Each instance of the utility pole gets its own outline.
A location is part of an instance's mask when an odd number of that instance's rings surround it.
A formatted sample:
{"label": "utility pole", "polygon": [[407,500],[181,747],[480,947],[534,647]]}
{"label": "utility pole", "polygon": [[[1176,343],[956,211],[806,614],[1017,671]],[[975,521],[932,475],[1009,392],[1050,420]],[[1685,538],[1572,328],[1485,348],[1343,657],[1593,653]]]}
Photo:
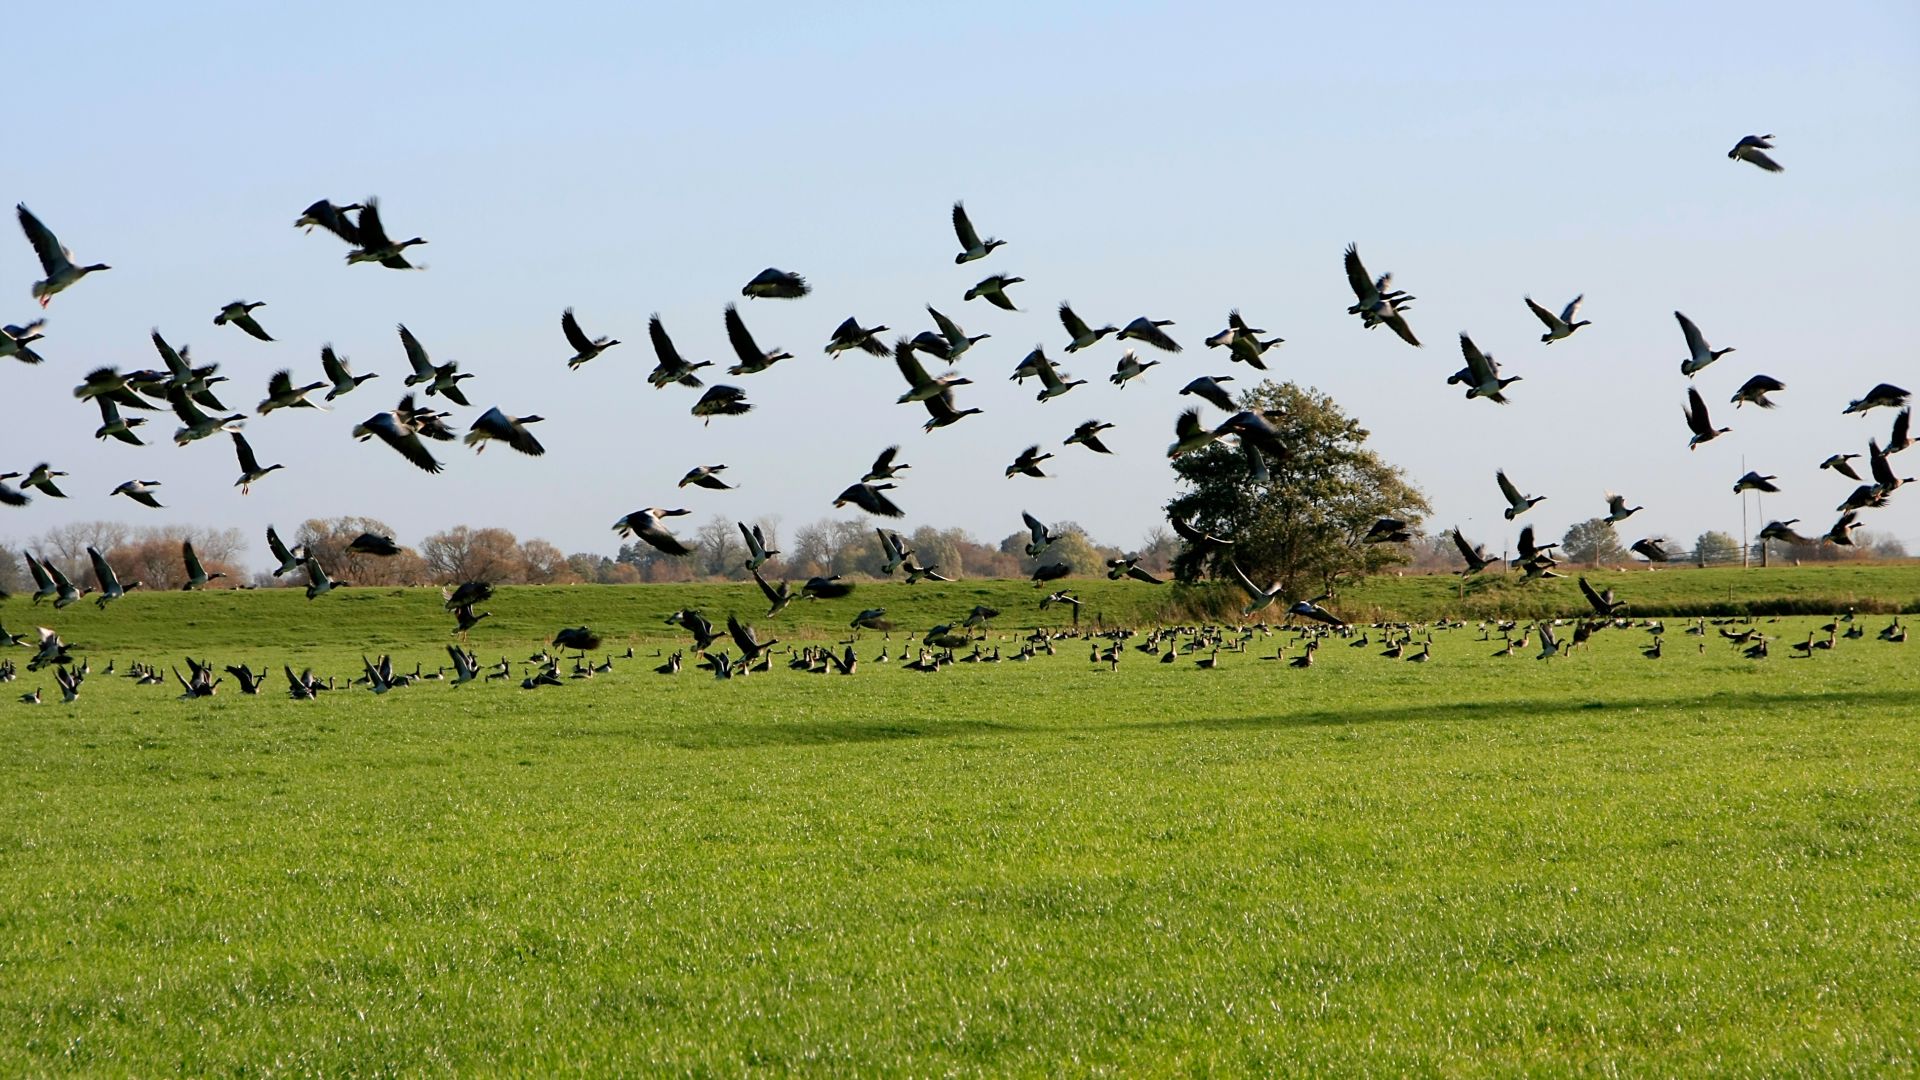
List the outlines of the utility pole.
{"label": "utility pole", "polygon": [[[1751,545],[1752,538],[1750,533],[1747,512],[1747,499],[1744,490],[1741,495],[1742,523],[1742,561],[1743,569],[1750,569]],[[1741,467],[1743,476],[1747,472],[1746,460],[1743,453],[1741,460]]]}

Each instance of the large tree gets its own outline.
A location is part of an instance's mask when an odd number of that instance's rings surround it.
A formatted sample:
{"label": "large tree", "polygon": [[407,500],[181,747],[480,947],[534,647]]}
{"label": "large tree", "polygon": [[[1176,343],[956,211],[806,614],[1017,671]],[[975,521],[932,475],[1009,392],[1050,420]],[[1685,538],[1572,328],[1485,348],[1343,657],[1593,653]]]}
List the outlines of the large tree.
{"label": "large tree", "polygon": [[1232,549],[1204,554],[1191,545],[1172,562],[1178,580],[1193,581],[1205,573],[1224,574],[1229,556],[1257,583],[1278,582],[1289,596],[1333,590],[1341,579],[1360,576],[1407,560],[1401,545],[1364,545],[1360,540],[1379,517],[1394,517],[1416,530],[1429,504],[1400,471],[1363,446],[1370,433],[1318,390],[1269,380],[1240,396],[1241,407],[1268,413],[1290,453],[1281,459],[1266,458],[1266,479],[1253,475],[1242,452],[1222,441],[1175,459],[1172,465],[1186,489],[1167,504],[1168,515],[1182,517],[1201,530],[1235,541]]}
{"label": "large tree", "polygon": [[1573,563],[1595,566],[1626,561],[1627,553],[1612,523],[1602,518],[1592,518],[1569,527],[1560,542],[1562,555]]}

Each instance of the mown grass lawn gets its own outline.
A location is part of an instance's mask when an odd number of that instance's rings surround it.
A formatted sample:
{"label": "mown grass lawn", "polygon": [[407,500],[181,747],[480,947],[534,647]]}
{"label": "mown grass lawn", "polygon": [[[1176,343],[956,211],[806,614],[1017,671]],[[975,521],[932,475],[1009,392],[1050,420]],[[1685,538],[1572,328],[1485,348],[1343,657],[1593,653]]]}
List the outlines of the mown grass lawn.
{"label": "mown grass lawn", "polygon": [[[6,686],[0,716],[0,1072],[256,1073],[479,1072],[1145,1073],[1472,1072],[1913,1072],[1920,1057],[1920,724],[1913,647],[1867,638],[1800,660],[1785,648],[1823,618],[1760,624],[1783,641],[1759,664],[1670,620],[1663,659],[1642,659],[1643,631],[1610,630],[1566,660],[1496,659],[1474,627],[1438,632],[1426,666],[1331,642],[1309,671],[1262,659],[1293,636],[1258,637],[1211,672],[1129,651],[1116,672],[1088,663],[1086,642],[1062,641],[1056,655],[920,675],[866,662],[851,679],[776,671],[743,681],[652,674],[653,650],[677,640],[658,618],[685,599],[638,589],[599,593],[589,620],[571,590],[504,591],[475,643],[483,658],[524,656],[539,633],[592,620],[641,654],[593,680],[527,693],[499,682],[286,700],[277,671],[268,696],[195,702],[100,673],[108,659],[297,660],[350,676],[362,647],[435,668],[448,637],[429,595],[363,593],[355,606],[272,595],[140,598],[59,616],[96,668],[77,706],[13,704],[39,674]],[[773,621],[777,636],[827,641],[830,606]],[[15,602],[0,610],[10,627],[44,611]]]}

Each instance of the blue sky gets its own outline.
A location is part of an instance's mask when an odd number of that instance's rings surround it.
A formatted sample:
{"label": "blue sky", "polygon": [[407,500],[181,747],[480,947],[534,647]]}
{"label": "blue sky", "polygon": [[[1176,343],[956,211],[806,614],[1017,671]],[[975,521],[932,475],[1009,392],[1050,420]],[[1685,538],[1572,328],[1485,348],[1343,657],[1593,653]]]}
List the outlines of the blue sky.
{"label": "blue sky", "polygon": [[[68,499],[0,512],[0,536],[21,540],[72,519],[238,526],[260,550],[264,526],[348,513],[387,519],[405,544],[450,524],[503,525],[572,550],[612,551],[611,521],[641,506],[806,524],[890,442],[915,466],[897,493],[909,524],[959,525],[990,541],[1017,529],[1022,508],[1125,546],[1156,525],[1174,479],[1163,458],[1182,383],[1198,373],[1252,374],[1200,345],[1234,307],[1285,339],[1273,373],[1329,391],[1432,498],[1435,516],[1497,546],[1508,539],[1494,469],[1549,498],[1524,519],[1550,535],[1602,511],[1606,488],[1646,506],[1623,537],[1739,529],[1741,464],[1781,477],[1764,510],[1822,531],[1851,487],[1815,465],[1885,434],[1892,416],[1841,417],[1845,403],[1882,379],[1920,390],[1908,299],[1919,291],[1920,9],[1911,4],[1612,5],[1606,10],[1375,4],[1363,24],[1336,6],[1099,4],[797,8],[473,3],[455,9],[343,4],[316,13],[254,4],[41,6],[15,18],[47,69],[17,83],[15,139],[0,196],[32,206],[82,259],[115,266],[53,300],[40,369],[0,361],[0,472],[45,459],[72,473]],[[382,376],[322,414],[252,418],[246,431],[263,459],[289,465],[242,498],[225,441],[172,447],[170,417],[144,450],[91,439],[98,415],[69,391],[92,366],[153,367],[152,327],[234,379],[226,404],[251,409],[278,368],[315,380],[322,341]],[[348,429],[401,394],[397,321],[474,375],[460,428],[487,406],[544,415],[545,459],[440,446],[448,472],[431,478]],[[647,315],[658,310],[686,355],[730,363],[720,312],[767,265],[803,272],[816,288],[806,300],[744,304],[754,335],[797,358],[740,380],[758,410],[704,427],[687,414],[693,392],[648,388]],[[889,361],[820,355],[829,331],[847,315],[917,333],[929,302],[988,339],[965,358],[962,403],[987,412],[927,436]],[[429,238],[415,274],[343,265],[343,244],[289,227],[310,200],[380,195],[390,231]],[[1169,317],[1187,350],[1120,392],[1105,383],[1120,346],[1065,357],[1053,307],[1064,298],[1096,322]],[[1352,320],[1339,256],[1348,242],[1414,294],[1418,351]],[[1728,437],[1688,453],[1677,307],[1734,352],[1696,379]],[[1504,410],[1446,387],[1462,329],[1522,378]],[[1088,385],[1043,406],[1005,376],[1036,342]],[[0,322],[31,318],[32,252],[12,228],[0,247]],[[565,306],[626,344],[570,374],[557,320]],[[1521,295],[1555,306],[1584,291],[1590,328],[1545,348]],[[958,267],[946,209],[958,197],[1005,249]],[[1920,495],[1902,494],[1864,523],[1920,549]],[[965,288],[993,271],[1021,275],[1018,315],[960,300]],[[224,301],[257,298],[273,345],[209,323]],[[1772,414],[1726,404],[1740,381],[1762,371],[1789,384]],[[1004,464],[1029,442],[1054,443],[1054,480],[1003,479]],[[1724,157],[1741,134],[1777,133],[1778,177]],[[1112,459],[1056,445],[1090,416],[1114,422]],[[738,492],[674,491],[688,467],[725,462]],[[133,477],[164,480],[161,512],[106,495]]]}

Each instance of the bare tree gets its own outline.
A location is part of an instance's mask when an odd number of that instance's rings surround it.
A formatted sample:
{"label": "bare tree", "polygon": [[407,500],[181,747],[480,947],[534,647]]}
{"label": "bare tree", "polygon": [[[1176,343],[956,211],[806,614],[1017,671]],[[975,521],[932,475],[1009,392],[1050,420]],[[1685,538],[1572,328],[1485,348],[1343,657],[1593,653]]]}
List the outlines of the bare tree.
{"label": "bare tree", "polygon": [[[296,531],[293,543],[306,547],[332,577],[359,585],[383,586],[425,584],[433,577],[421,557],[411,549],[403,549],[402,555],[386,557],[363,555],[347,552],[347,546],[364,531],[391,537],[392,527],[376,519],[354,516],[343,516],[326,519],[307,519]],[[283,584],[305,584],[289,575],[278,580]]]}
{"label": "bare tree", "polygon": [[537,538],[525,541],[520,545],[519,556],[522,569],[522,581],[529,584],[560,584],[583,580],[592,581],[593,576],[577,576],[567,558],[558,547],[546,540]]}
{"label": "bare tree", "polygon": [[429,571],[443,583],[482,581],[493,583],[518,583],[525,579],[525,567],[519,542],[512,532],[502,528],[473,528],[462,525],[428,536],[421,544],[420,553]]}
{"label": "bare tree", "polygon": [[692,557],[702,575],[712,577],[740,578],[746,575],[744,567],[746,552],[735,523],[732,519],[715,514],[695,531],[696,549]]}

